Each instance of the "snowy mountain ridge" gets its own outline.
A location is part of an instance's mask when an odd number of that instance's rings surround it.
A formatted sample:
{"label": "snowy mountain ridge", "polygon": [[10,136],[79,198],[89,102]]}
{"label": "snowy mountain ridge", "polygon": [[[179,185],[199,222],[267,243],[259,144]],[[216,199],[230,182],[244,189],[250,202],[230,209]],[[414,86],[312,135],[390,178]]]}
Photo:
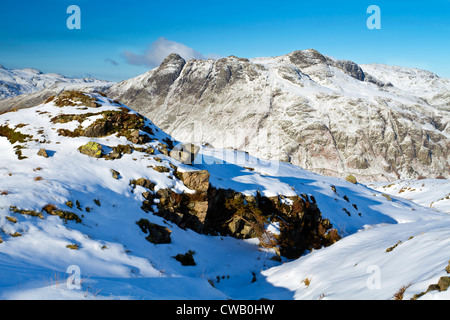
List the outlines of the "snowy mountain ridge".
{"label": "snowy mountain ridge", "polygon": [[359,65],[350,61],[332,59],[310,48],[277,57],[246,59],[233,56],[216,60],[185,60],[177,54],[169,55],[160,66],[142,75],[111,86],[107,91],[108,95],[121,101],[150,118],[164,130],[179,140],[206,143],[223,148],[230,147],[246,151],[265,159],[275,159],[294,164],[317,173],[341,177],[351,173],[362,181],[387,181],[416,178],[421,175],[433,178],[438,175],[449,176],[450,118],[450,80],[441,78],[427,71],[375,64]]}
{"label": "snowy mountain ridge", "polygon": [[61,89],[67,86],[74,85],[79,85],[79,87],[86,86],[99,86],[107,84],[111,82],[91,78],[75,79],[66,77],[62,75],[54,73],[44,73],[36,69],[29,68],[23,69],[8,69],[3,66],[0,66],[0,100],[17,96],[23,94],[32,93],[46,89],[58,87]]}

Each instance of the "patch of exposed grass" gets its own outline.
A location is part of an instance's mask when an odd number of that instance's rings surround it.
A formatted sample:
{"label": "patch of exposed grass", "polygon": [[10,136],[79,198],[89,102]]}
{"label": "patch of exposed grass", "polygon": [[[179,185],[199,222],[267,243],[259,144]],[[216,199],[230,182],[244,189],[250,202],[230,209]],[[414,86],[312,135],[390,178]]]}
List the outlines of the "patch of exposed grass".
{"label": "patch of exposed grass", "polygon": [[310,287],[309,286],[311,282],[311,279],[310,278],[306,278],[301,282],[304,283],[306,287]]}
{"label": "patch of exposed grass", "polygon": [[403,300],[404,294],[407,289],[413,284],[411,283],[406,286],[402,286],[393,296],[394,300]]}
{"label": "patch of exposed grass", "polygon": [[42,210],[51,215],[55,215],[66,221],[71,220],[76,222],[77,223],[81,223],[82,221],[77,214],[71,212],[65,211],[58,209],[55,205],[51,204],[49,204],[45,206]]}
{"label": "patch of exposed grass", "polygon": [[13,237],[18,237],[22,236],[22,234],[18,232],[16,232],[14,233],[9,235]]}
{"label": "patch of exposed grass", "polygon": [[33,138],[29,135],[23,134],[20,132],[10,128],[7,126],[0,126],[0,136],[6,137],[10,142],[13,146],[16,142],[23,143],[27,142],[29,139]]}
{"label": "patch of exposed grass", "polygon": [[69,90],[65,91],[57,96],[53,96],[47,99],[46,103],[53,101],[54,104],[59,107],[72,106],[78,106],[82,105],[87,107],[91,107],[95,108],[101,106],[97,101],[97,99],[93,97],[86,93],[79,91],[73,91]]}
{"label": "patch of exposed grass", "polygon": [[44,218],[41,212],[37,212],[32,210],[28,210],[18,209],[18,208],[14,206],[10,206],[10,211],[16,213],[24,215],[30,215],[28,216],[38,217],[42,219],[44,219]]}

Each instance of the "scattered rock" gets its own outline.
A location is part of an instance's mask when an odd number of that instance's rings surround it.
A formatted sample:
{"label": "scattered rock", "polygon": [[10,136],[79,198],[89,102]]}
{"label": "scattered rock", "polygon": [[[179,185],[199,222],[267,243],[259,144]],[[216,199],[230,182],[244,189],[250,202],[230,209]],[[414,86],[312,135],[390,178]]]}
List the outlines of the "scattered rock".
{"label": "scattered rock", "polygon": [[14,206],[10,206],[10,211],[13,212],[20,214],[27,215],[35,217],[40,217],[38,218],[44,219],[44,218],[41,212],[37,212],[32,210],[26,210],[18,209],[18,208]]}
{"label": "scattered rock", "polygon": [[450,284],[450,277],[446,276],[442,276],[438,281],[438,284],[437,284],[439,288],[439,291],[445,291],[449,288]]}
{"label": "scattered rock", "polygon": [[42,210],[51,215],[55,215],[66,221],[68,220],[72,220],[76,222],[76,223],[80,223],[82,222],[80,218],[76,214],[71,212],[65,211],[59,209],[55,206],[51,204],[47,204]]}
{"label": "scattered rock", "polygon": [[421,297],[427,293],[431,291],[438,291],[440,292],[445,291],[449,288],[450,284],[450,277],[446,276],[444,276],[439,279],[437,284],[433,284],[429,285],[429,286],[425,292],[422,292],[418,294],[416,294],[410,299],[412,300],[416,300]]}
{"label": "scattered rock", "polygon": [[147,189],[154,191],[156,184],[149,180],[144,178],[141,178],[136,180],[131,180],[129,184],[134,188],[137,186],[141,186]]}
{"label": "scattered rock", "polygon": [[47,158],[49,158],[48,154],[45,148],[41,148],[38,152],[37,155]]}
{"label": "scattered rock", "polygon": [[10,236],[15,237],[21,237],[22,235],[22,234],[18,232],[14,232],[16,233],[10,234]]}
{"label": "scattered rock", "polygon": [[68,90],[61,93],[57,96],[52,96],[47,99],[46,103],[53,101],[54,104],[59,107],[70,106],[77,106],[81,103],[83,106],[95,108],[102,106],[97,101],[97,99],[86,93],[81,92],[77,91]]}
{"label": "scattered rock", "polygon": [[150,167],[152,168],[156,171],[161,173],[165,173],[170,172],[170,169],[164,166],[156,166],[154,167]]}
{"label": "scattered rock", "polygon": [[119,179],[120,175],[120,172],[117,171],[113,169],[110,169],[111,173],[112,173],[112,177],[115,179]]}
{"label": "scattered rock", "polygon": [[11,222],[13,223],[17,223],[17,219],[13,217],[7,216],[6,215],[6,219]]}
{"label": "scattered rock", "polygon": [[393,251],[396,247],[402,243],[402,241],[398,241],[394,246],[387,248],[385,252],[389,252]]}
{"label": "scattered rock", "polygon": [[356,184],[357,184],[357,179],[352,175],[348,175],[345,180],[351,183]]}
{"label": "scattered rock", "polygon": [[193,251],[189,250],[187,253],[183,254],[177,254],[174,258],[178,261],[184,266],[195,266],[196,264],[194,259],[193,256],[196,253]]}
{"label": "scattered rock", "polygon": [[166,227],[161,226],[153,223],[151,223],[146,219],[142,219],[137,222],[138,225],[144,233],[149,234],[146,238],[146,240],[154,244],[164,244],[171,243],[171,233],[172,231]]}
{"label": "scattered rock", "polygon": [[99,158],[102,156],[102,145],[92,141],[78,148],[78,151],[83,154],[90,156],[90,157]]}

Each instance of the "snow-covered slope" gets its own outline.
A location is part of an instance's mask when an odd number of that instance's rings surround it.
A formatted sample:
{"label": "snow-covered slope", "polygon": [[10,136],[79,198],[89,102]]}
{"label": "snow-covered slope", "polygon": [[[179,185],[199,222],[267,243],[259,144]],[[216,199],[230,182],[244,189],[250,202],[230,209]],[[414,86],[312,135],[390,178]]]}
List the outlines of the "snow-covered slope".
{"label": "snow-covered slope", "polygon": [[99,87],[108,85],[112,85],[112,83],[108,81],[99,80],[92,78],[77,79],[69,78],[59,74],[51,73],[46,74],[36,69],[8,69],[0,65],[0,99],[5,99],[27,93],[33,93],[45,89],[58,87],[60,90],[65,88],[74,90],[86,87],[95,86]]}
{"label": "snow-covered slope", "polygon": [[[179,144],[150,121],[123,105],[100,94],[70,92],[49,99],[40,106],[0,114],[0,299],[86,298],[99,299],[230,299],[357,298],[382,299],[391,298],[402,285],[415,284],[407,289],[406,297],[423,292],[443,274],[448,258],[443,248],[448,247],[450,215],[340,179],[322,176],[283,162],[262,160],[240,151],[202,146],[192,166],[184,163],[171,151]],[[285,225],[300,221],[297,227],[307,230],[307,248],[298,259],[288,259],[280,253],[282,235],[290,234]],[[231,220],[237,224],[228,226],[242,231],[220,234],[215,214],[236,208]],[[381,289],[369,290],[366,283],[368,265],[381,269]],[[259,222],[255,218],[265,218],[263,235],[276,240],[273,246],[263,242],[264,237],[239,237],[234,235],[251,235]],[[73,272],[81,277],[80,290],[66,281]],[[327,243],[331,230],[335,230],[344,239]],[[205,229],[195,230],[200,220],[205,222]],[[400,263],[408,267],[407,272],[394,267]],[[433,291],[422,296],[427,299],[437,293]],[[301,281],[311,277],[308,287]],[[197,212],[197,221],[189,216]],[[385,249],[398,244],[389,253]],[[189,255],[196,265],[189,265]],[[436,297],[447,297],[443,291]],[[325,233],[324,226],[333,227]],[[225,205],[218,200],[225,197]]]}
{"label": "snow-covered slope", "polygon": [[395,87],[401,90],[423,99],[429,104],[435,107],[444,109],[448,111],[449,107],[450,87],[450,79],[441,78],[434,73],[424,70],[419,69],[385,65],[383,64],[364,64],[360,67],[367,73],[384,82],[390,82]]}
{"label": "snow-covered slope", "polygon": [[390,195],[407,199],[426,207],[430,207],[450,214],[450,181],[445,179],[424,179],[422,180],[401,180],[388,183],[377,183],[371,184],[372,188]]}
{"label": "snow-covered slope", "polygon": [[332,176],[344,177],[351,172],[361,181],[387,181],[416,178],[420,175],[433,177],[439,174],[449,177],[450,141],[450,81],[426,71],[382,65],[358,65],[350,61],[334,60],[312,49],[293,52],[279,57],[247,59],[232,56],[217,60],[185,60],[175,54],[170,55],[160,66],[138,77],[121,82],[111,87],[107,93],[150,118],[164,130],[179,140],[208,143],[216,147],[230,147],[247,151],[262,158],[289,162],[314,172]]}

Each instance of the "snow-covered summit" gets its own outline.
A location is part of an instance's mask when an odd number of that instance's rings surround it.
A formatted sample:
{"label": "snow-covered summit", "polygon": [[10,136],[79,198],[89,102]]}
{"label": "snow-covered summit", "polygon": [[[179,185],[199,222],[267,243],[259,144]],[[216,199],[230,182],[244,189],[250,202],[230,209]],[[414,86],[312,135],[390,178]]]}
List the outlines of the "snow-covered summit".
{"label": "snow-covered summit", "polygon": [[334,59],[312,49],[295,51],[281,56],[249,59],[232,56],[215,60],[185,60],[173,54],[158,67],[142,75],[111,86],[107,93],[150,118],[164,130],[179,140],[208,143],[217,147],[235,147],[265,159],[273,159],[288,162],[318,173],[342,178],[351,173],[363,181],[387,181],[416,178],[420,176],[433,177],[439,174],[449,177],[450,101],[450,82],[427,71],[382,65],[359,65],[351,61]]}
{"label": "snow-covered summit", "polygon": [[23,94],[36,92],[45,89],[58,87],[60,90],[71,85],[96,86],[104,86],[112,83],[108,81],[99,80],[92,78],[77,79],[73,78],[69,78],[59,74],[53,73],[48,73],[46,74],[36,69],[31,68],[19,69],[8,69],[1,65],[0,70],[0,100],[17,96]]}

